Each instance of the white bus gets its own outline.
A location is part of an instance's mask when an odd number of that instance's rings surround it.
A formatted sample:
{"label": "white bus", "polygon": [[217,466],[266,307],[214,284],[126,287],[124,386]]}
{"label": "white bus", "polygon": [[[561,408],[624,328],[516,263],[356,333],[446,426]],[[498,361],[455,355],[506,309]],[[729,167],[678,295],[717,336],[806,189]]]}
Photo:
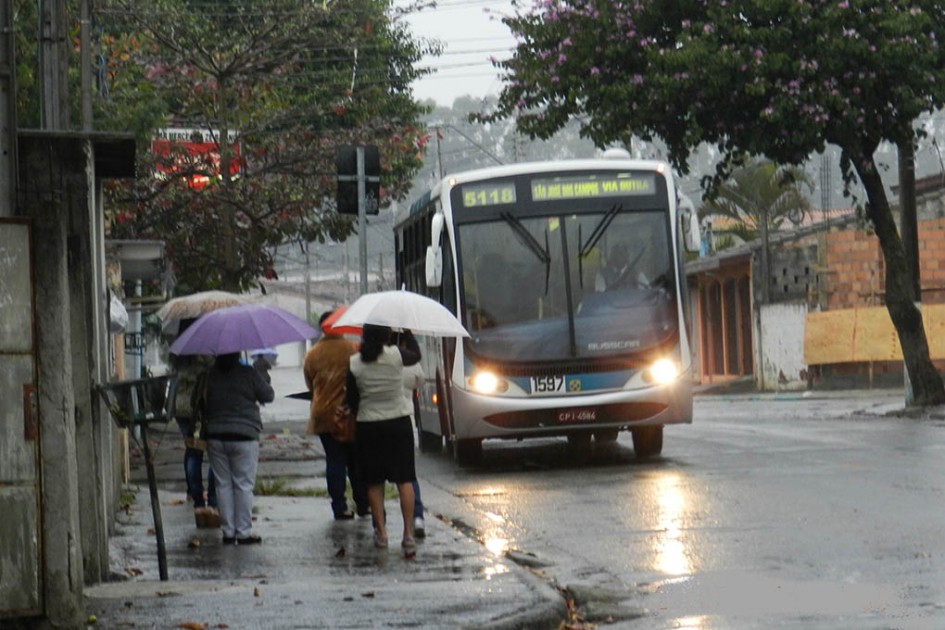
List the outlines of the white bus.
{"label": "white bus", "polygon": [[631,160],[625,151],[609,152],[601,159],[542,162],[502,166],[448,175],[394,219],[398,285],[436,299],[457,315],[472,336],[446,339],[421,338],[427,381],[420,393],[418,423],[421,451],[441,450],[444,438],[459,464],[475,463],[481,457],[483,440],[565,436],[574,449],[586,449],[592,439],[602,442],[615,441],[620,430],[631,431],[636,457],[646,458],[661,453],[664,425],[692,422],[692,359],[686,320],[683,249],[692,250],[698,245],[698,221],[690,204],[681,211],[670,167],[662,162]]}

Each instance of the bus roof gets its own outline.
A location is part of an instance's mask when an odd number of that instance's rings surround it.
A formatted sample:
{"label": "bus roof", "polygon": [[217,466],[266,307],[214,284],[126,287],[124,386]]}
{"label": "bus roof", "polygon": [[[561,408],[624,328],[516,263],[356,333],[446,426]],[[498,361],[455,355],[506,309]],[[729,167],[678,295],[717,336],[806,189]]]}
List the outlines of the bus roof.
{"label": "bus roof", "polygon": [[431,200],[440,196],[445,185],[451,185],[523,174],[609,169],[616,170],[645,170],[672,173],[667,162],[657,160],[619,159],[601,157],[596,158],[544,161],[520,163],[488,167],[449,174],[440,179],[429,189],[416,198],[409,206],[399,207],[394,217],[394,226],[418,212]]}

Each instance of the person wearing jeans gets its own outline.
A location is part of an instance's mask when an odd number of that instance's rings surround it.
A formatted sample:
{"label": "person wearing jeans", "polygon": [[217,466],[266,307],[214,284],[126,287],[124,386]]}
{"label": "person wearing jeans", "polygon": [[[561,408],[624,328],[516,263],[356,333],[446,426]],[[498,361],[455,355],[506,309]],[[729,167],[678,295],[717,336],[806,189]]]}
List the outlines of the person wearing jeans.
{"label": "person wearing jeans", "polygon": [[218,355],[207,376],[206,410],[208,450],[216,479],[216,490],[223,544],[259,544],[262,538],[252,532],[252,511],[259,450],[259,442],[262,426],[259,404],[274,401],[274,389],[255,368],[241,364],[238,353]]}
{"label": "person wearing jeans", "polygon": [[175,404],[175,418],[185,442],[184,459],[184,473],[188,496],[193,503],[196,527],[216,527],[219,523],[213,469],[209,467],[207,477],[206,495],[204,494],[203,473],[204,450],[198,446],[193,417],[192,397],[199,375],[211,366],[211,361],[205,357],[171,355],[171,363],[177,375],[177,382]]}
{"label": "person wearing jeans", "polygon": [[359,516],[366,516],[370,512],[366,486],[362,481],[353,443],[340,442],[330,431],[335,410],[343,403],[345,394],[345,380],[348,368],[349,357],[356,352],[356,346],[342,335],[334,334],[326,327],[325,322],[334,312],[328,311],[321,316],[319,321],[324,333],[306,354],[303,364],[303,374],[306,385],[312,395],[309,418],[305,433],[318,435],[325,453],[327,490],[331,499],[331,509],[336,520],[351,520],[355,514],[350,510],[346,496],[346,477],[350,481],[356,510]]}

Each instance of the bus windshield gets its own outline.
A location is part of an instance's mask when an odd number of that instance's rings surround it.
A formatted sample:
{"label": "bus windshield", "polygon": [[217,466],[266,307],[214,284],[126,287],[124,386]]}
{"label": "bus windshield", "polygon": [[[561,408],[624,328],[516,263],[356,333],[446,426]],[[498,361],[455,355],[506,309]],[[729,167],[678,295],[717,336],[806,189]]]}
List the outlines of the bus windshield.
{"label": "bus windshield", "polygon": [[546,216],[514,216],[508,213],[487,221],[462,224],[457,227],[458,256],[463,292],[462,318],[471,336],[467,343],[471,353],[487,360],[510,362],[556,361],[633,356],[666,343],[677,336],[675,279],[668,213],[665,209],[625,211],[618,203],[598,211]]}

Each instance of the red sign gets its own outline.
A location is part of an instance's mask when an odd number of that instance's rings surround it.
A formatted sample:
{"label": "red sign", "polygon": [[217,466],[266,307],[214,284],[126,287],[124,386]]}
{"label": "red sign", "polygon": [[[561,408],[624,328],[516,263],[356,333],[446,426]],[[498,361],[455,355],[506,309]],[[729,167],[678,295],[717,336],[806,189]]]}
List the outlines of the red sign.
{"label": "red sign", "polygon": [[[209,133],[190,129],[165,129],[160,132],[158,137],[152,140],[152,153],[165,158],[175,155],[174,164],[160,164],[156,166],[157,176],[166,177],[187,173],[189,187],[201,191],[210,181],[210,176],[203,174],[189,174],[196,170],[211,170],[218,177],[220,172],[220,157],[218,145]],[[240,170],[240,147],[238,143],[232,144],[233,156],[229,169],[232,177],[238,175]]]}

